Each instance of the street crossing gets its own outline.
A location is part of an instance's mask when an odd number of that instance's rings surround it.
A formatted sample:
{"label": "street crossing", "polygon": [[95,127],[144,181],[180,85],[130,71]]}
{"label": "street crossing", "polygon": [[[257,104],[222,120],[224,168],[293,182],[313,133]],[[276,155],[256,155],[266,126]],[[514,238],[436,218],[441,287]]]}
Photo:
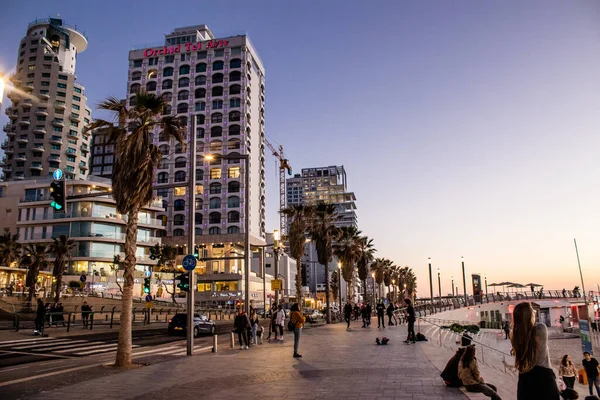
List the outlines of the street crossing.
{"label": "street crossing", "polygon": [[[117,347],[117,340],[101,341],[75,340],[64,338],[49,338],[13,340],[12,341],[0,342],[0,352],[13,352],[52,355],[79,357],[83,357],[89,355],[105,353],[116,351]],[[134,344],[133,348],[141,347]]]}

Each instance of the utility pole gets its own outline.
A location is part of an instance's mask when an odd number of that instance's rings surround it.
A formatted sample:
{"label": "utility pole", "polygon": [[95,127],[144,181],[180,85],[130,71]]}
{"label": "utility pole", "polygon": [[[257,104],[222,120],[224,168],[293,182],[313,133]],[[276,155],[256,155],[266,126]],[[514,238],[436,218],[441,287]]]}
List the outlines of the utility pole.
{"label": "utility pole", "polygon": [[466,288],[466,279],[465,270],[464,257],[461,256],[462,269],[463,281],[464,297],[465,303],[465,307],[467,307],[469,305],[468,300]]}
{"label": "utility pole", "polygon": [[[188,227],[188,254],[193,254],[195,246],[195,214],[196,158],[196,131],[197,121],[194,115],[192,126],[192,132],[188,132],[188,141],[190,148],[190,169],[188,175]],[[189,290],[187,294],[187,356],[193,356],[194,328],[194,315],[195,309],[194,305],[195,283],[195,271],[193,270],[188,272],[189,276],[188,282],[189,286]]]}
{"label": "utility pole", "polygon": [[429,256],[428,260],[429,268],[429,276],[430,290],[430,294],[431,302],[433,305],[434,294],[433,296],[433,292],[432,273],[432,268],[431,259]]}

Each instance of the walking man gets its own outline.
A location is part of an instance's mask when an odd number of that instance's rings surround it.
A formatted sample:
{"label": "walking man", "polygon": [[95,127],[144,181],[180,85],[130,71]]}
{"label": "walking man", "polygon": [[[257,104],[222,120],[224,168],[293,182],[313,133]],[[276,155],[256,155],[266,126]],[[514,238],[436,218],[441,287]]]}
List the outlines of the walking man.
{"label": "walking man", "polygon": [[503,325],[503,329],[505,334],[505,339],[509,339],[510,329],[510,325],[508,321],[504,321]]}
{"label": "walking man", "polygon": [[250,322],[248,317],[244,311],[240,308],[234,320],[234,329],[238,335],[238,339],[240,346],[240,350],[247,349],[249,348],[248,331],[249,326],[250,328]]}
{"label": "walking man", "polygon": [[351,317],[353,309],[352,306],[349,301],[348,301],[344,307],[344,314],[345,320],[347,324],[347,331],[350,331],[350,325]]}
{"label": "walking man", "polygon": [[406,305],[407,320],[408,326],[408,335],[405,343],[416,343],[416,337],[414,329],[414,324],[416,319],[415,316],[415,311],[410,299],[405,299],[404,301]]}
{"label": "walking man", "polygon": [[37,301],[37,306],[35,322],[35,327],[34,334],[37,336],[41,334],[43,330],[44,321],[46,312],[46,308],[42,300],[43,299],[38,298]]}
{"label": "walking man", "polygon": [[369,326],[370,328],[372,313],[372,307],[370,303],[366,305],[367,322],[367,326]]}
{"label": "walking man", "polygon": [[391,301],[386,311],[387,312],[388,320],[388,324],[389,326],[393,326],[395,324],[392,322],[392,318],[394,318],[395,320],[394,313],[395,308],[393,303]]}
{"label": "walking man", "polygon": [[590,396],[593,396],[593,389],[595,385],[595,387],[598,394],[600,397],[599,374],[599,364],[597,360],[591,356],[590,352],[584,352],[583,354],[585,358],[582,362],[583,367],[585,370],[587,377]]}
{"label": "walking man", "polygon": [[91,306],[88,305],[86,301],[84,301],[82,306],[81,309],[81,313],[83,325],[83,329],[87,329],[89,324],[89,319],[92,309],[91,311]]}
{"label": "walking man", "polygon": [[378,320],[378,328],[382,327],[385,328],[384,319],[385,305],[383,304],[383,300],[380,300],[376,307],[376,309]]}

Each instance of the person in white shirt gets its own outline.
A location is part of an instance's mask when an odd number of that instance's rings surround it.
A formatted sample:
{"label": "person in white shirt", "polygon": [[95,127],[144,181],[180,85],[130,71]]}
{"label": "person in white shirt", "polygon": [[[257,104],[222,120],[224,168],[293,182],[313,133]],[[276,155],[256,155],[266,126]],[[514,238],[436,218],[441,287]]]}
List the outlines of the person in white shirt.
{"label": "person in white shirt", "polygon": [[[278,340],[283,341],[283,333],[284,329],[283,329],[285,322],[285,313],[281,305],[279,305],[278,308],[276,320],[275,340]],[[279,336],[278,338],[278,334],[277,330],[279,330]]]}

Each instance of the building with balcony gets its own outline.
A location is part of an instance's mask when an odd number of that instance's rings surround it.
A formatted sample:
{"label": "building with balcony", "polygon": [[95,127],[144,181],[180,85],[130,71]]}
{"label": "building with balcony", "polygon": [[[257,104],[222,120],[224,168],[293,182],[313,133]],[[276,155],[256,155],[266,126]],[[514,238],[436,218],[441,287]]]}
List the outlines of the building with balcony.
{"label": "building with balcony", "polygon": [[[186,142],[196,135],[196,170],[190,171],[191,146],[180,144],[157,129],[153,134],[154,142],[163,154],[163,159],[156,172],[156,196],[162,199],[162,211],[157,215],[165,229],[163,243],[187,247],[188,235],[194,235],[208,261],[200,263],[198,269],[200,286],[199,301],[209,301],[215,288],[226,287],[233,293],[243,293],[244,247],[247,232],[251,246],[265,245],[264,84],[264,67],[247,35],[216,38],[206,25],[175,28],[161,44],[154,47],[144,47],[130,51],[127,93],[127,105],[134,105],[136,92],[143,91],[164,96],[169,104],[163,112],[184,118]],[[189,179],[192,172],[197,180],[194,192],[195,226],[189,224],[188,195]],[[251,296],[257,295],[252,282]],[[249,188],[245,186],[246,173],[249,179]],[[247,203],[250,208],[247,216],[244,211]],[[250,230],[244,232],[247,219]],[[215,157],[211,160],[205,158],[208,154]],[[186,249],[185,254],[192,253],[191,249]],[[242,300],[237,294],[234,300]]]}
{"label": "building with balcony", "polygon": [[[53,239],[65,234],[77,243],[68,263],[65,280],[78,279],[82,273],[101,276],[115,275],[110,269],[116,255],[124,258],[125,231],[127,216],[118,213],[110,191],[110,180],[90,176],[88,180],[67,181],[67,196],[78,195],[82,197],[68,201],[65,213],[56,213],[50,206],[49,188],[53,178],[47,177],[42,179],[0,183],[0,215],[5,230],[19,234],[19,240],[22,244],[39,243],[51,243]],[[155,262],[149,259],[149,250],[153,245],[162,243],[158,232],[163,231],[162,222],[154,217],[160,209],[156,203],[143,209],[139,214],[136,269],[140,278]],[[16,279],[23,279],[25,270],[15,266],[0,266],[0,288]],[[48,270],[42,271],[42,275],[47,277],[51,270],[50,265]],[[46,281],[41,284],[49,286]]]}
{"label": "building with balcony", "polygon": [[16,73],[9,78],[17,90],[9,90],[8,96],[12,103],[6,110],[10,122],[3,127],[8,137],[5,147],[6,159],[3,166],[3,180],[7,181],[28,179],[52,175],[53,171],[59,168],[63,170],[67,179],[84,179],[88,175],[89,149],[89,134],[84,134],[84,128],[91,120],[91,111],[87,104],[84,88],[77,80],[75,73],[77,55],[87,49],[87,38],[78,28],[64,24],[61,19],[50,18],[29,23],[26,35],[21,41],[18,51]]}

